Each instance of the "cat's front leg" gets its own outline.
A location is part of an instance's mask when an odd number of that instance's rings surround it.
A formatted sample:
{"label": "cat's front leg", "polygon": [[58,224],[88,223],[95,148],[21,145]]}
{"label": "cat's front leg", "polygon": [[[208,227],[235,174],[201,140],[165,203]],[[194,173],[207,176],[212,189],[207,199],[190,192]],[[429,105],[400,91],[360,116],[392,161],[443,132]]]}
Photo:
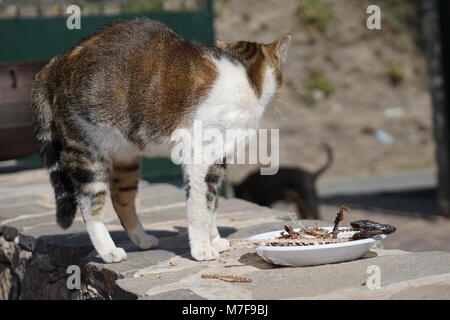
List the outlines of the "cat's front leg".
{"label": "cat's front leg", "polygon": [[[230,248],[230,244],[228,240],[224,238],[221,237],[218,231],[217,225],[216,223],[217,213],[217,209],[212,212],[212,213],[210,229],[210,236],[211,244],[214,248],[220,252],[228,251]],[[218,202],[218,196],[216,202],[217,204]]]}
{"label": "cat's front leg", "polygon": [[216,221],[219,202],[219,192],[225,173],[226,163],[224,158],[223,163],[219,163],[211,165],[208,170],[205,180],[207,183],[208,188],[207,199],[207,206],[211,213],[210,216],[210,230],[209,232],[210,236],[211,244],[214,248],[220,252],[227,251],[230,247],[229,241],[226,239],[220,237],[218,230]]}
{"label": "cat's front leg", "polygon": [[211,212],[208,208],[208,187],[206,179],[209,167],[207,164],[190,164],[184,166],[186,183],[187,208],[188,228],[191,254],[194,259],[199,261],[204,260],[211,260],[219,258],[219,251],[212,246],[210,236]]}

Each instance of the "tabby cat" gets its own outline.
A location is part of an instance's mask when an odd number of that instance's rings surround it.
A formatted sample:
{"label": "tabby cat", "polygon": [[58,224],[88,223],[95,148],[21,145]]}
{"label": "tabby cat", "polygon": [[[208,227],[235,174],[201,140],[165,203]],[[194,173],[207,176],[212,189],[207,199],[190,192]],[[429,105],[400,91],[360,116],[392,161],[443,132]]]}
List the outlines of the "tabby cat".
{"label": "tabby cat", "polygon": [[[137,19],[132,21],[119,21],[88,37],[62,55],[52,59],[36,76],[32,92],[32,110],[36,136],[41,145],[41,155],[49,172],[55,195],[57,222],[63,228],[70,227],[79,209],[94,247],[103,260],[108,263],[124,261],[127,257],[124,249],[116,247],[102,220],[106,194],[109,187],[113,205],[122,225],[133,242],[142,249],[148,249],[157,245],[158,239],[146,233],[136,214],[135,203],[139,177],[141,156],[160,156],[171,150],[171,134],[178,128],[190,129],[194,121],[201,121],[205,126],[224,130],[228,128],[257,128],[264,109],[281,85],[281,64],[285,60],[291,37],[287,34],[267,45],[242,41],[234,43],[217,42],[216,46],[205,46],[185,40],[163,24],[147,19]],[[226,167],[222,158],[213,163],[182,164],[186,181],[188,230],[192,258],[199,260],[217,259],[219,252],[229,249],[228,241],[220,237],[216,224],[218,190]]]}

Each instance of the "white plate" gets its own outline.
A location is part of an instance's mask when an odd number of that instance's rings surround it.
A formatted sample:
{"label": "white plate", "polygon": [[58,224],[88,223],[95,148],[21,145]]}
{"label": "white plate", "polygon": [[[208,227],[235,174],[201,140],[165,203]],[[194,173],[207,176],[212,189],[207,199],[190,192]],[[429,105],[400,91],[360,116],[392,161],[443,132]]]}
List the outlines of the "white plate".
{"label": "white plate", "polygon": [[[273,264],[287,266],[308,266],[348,261],[358,259],[364,256],[374,244],[376,240],[384,239],[387,235],[378,235],[377,237],[346,242],[317,245],[305,246],[253,246],[256,250],[257,254],[266,261]],[[258,234],[247,239],[251,240],[274,239],[279,236],[282,230]],[[356,232],[352,231],[338,233],[338,238],[350,237]],[[321,227],[324,229],[331,231],[332,227]],[[341,227],[340,230],[348,228],[349,227]]]}

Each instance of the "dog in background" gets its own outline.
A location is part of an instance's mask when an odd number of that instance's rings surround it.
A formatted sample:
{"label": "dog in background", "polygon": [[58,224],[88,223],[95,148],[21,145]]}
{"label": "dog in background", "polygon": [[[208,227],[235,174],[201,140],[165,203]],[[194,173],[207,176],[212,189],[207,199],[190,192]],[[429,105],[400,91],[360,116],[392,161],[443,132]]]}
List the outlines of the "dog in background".
{"label": "dog in background", "polygon": [[334,157],[332,149],[329,145],[325,145],[327,156],[327,161],[320,169],[313,173],[307,171],[301,168],[281,167],[275,175],[261,175],[259,170],[250,174],[239,184],[233,186],[235,197],[239,198],[265,206],[270,206],[279,201],[284,201],[290,203],[294,203],[297,209],[297,214],[300,219],[319,219],[318,199],[315,185],[317,180],[332,164]]}

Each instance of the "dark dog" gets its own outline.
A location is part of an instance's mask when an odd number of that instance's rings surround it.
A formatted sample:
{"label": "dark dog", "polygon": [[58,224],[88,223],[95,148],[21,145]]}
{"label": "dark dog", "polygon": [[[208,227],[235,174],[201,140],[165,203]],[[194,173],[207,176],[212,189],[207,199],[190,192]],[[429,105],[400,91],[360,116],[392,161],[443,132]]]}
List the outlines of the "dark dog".
{"label": "dark dog", "polygon": [[233,186],[236,197],[256,203],[265,206],[270,206],[274,203],[281,200],[295,204],[297,208],[297,213],[299,218],[306,219],[310,218],[319,219],[318,200],[315,185],[317,178],[329,168],[333,161],[333,153],[330,145],[325,145],[328,158],[324,166],[317,171],[313,173],[308,172],[300,168],[280,168],[276,175],[261,175],[259,170],[250,174],[244,181],[237,185]]}

